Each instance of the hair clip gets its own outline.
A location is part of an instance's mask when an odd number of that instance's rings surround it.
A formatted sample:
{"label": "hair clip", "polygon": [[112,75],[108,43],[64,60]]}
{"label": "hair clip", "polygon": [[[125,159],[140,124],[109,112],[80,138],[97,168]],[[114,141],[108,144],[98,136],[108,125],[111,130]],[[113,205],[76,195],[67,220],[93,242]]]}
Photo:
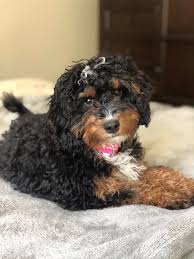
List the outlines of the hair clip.
{"label": "hair clip", "polygon": [[[87,84],[87,80],[86,80],[89,74],[90,75],[96,77],[99,75],[93,70],[91,68],[89,65],[86,65],[84,69],[82,71],[80,76],[81,78],[77,81],[79,86],[81,83],[82,82],[86,82]],[[103,64],[104,64],[106,59],[104,58],[106,57],[99,57],[98,60],[97,64],[94,67],[94,69]]]}
{"label": "hair clip", "polygon": [[96,68],[101,65],[105,63],[106,60],[105,57],[99,57],[99,59],[98,63],[93,67]]}

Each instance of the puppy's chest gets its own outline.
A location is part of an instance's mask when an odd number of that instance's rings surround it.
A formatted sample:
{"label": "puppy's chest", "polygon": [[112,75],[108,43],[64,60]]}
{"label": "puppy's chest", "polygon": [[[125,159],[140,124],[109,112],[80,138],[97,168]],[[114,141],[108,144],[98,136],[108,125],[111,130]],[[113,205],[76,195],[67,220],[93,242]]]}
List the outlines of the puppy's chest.
{"label": "puppy's chest", "polygon": [[112,165],[123,174],[133,180],[138,180],[139,176],[145,168],[146,167],[139,163],[138,163],[134,157],[130,156],[129,152],[126,152],[122,153],[118,153],[118,155],[110,158],[106,157],[104,158],[108,163]]}

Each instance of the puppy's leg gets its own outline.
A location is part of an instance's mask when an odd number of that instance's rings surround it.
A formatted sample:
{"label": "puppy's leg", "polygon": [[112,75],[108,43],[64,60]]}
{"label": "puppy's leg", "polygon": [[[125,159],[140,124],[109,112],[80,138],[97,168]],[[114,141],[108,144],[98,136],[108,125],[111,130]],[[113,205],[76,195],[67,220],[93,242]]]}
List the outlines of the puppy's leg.
{"label": "puppy's leg", "polygon": [[[173,209],[182,209],[187,208],[194,205],[194,179],[189,179],[180,174],[175,170],[163,167],[153,167],[155,168],[150,168],[144,171],[143,175],[136,181],[130,180],[114,169],[110,177],[101,177],[95,178],[95,191],[97,198],[101,199],[108,202],[108,200],[112,202],[112,205],[109,201],[109,205],[115,206],[131,204],[143,204],[152,205],[164,208]],[[113,200],[109,199],[113,196]]]}
{"label": "puppy's leg", "polygon": [[[190,207],[194,204],[194,179],[190,179],[185,177],[178,172],[172,169],[163,167],[155,167],[151,168],[148,168],[143,174],[139,180],[134,184],[134,188],[136,196],[132,201],[133,204],[147,204],[170,209],[182,209]],[[131,203],[131,199],[129,199],[130,205]]]}
{"label": "puppy's leg", "polygon": [[95,194],[96,198],[105,202],[106,206],[117,206],[122,205],[122,204],[124,200],[128,204],[129,204],[131,200],[132,203],[132,197],[134,197],[134,192],[132,189],[132,184],[128,177],[123,175],[117,170],[113,169],[113,170],[110,176],[106,177],[105,176],[95,177],[94,182],[95,190]]}

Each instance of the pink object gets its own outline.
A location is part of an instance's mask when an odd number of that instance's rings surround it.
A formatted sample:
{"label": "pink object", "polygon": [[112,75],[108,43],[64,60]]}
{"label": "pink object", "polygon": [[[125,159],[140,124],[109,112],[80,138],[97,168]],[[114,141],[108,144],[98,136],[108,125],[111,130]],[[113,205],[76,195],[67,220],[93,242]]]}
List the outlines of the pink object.
{"label": "pink object", "polygon": [[97,148],[98,151],[103,154],[110,157],[113,156],[117,155],[119,148],[119,144],[107,144],[109,145]]}

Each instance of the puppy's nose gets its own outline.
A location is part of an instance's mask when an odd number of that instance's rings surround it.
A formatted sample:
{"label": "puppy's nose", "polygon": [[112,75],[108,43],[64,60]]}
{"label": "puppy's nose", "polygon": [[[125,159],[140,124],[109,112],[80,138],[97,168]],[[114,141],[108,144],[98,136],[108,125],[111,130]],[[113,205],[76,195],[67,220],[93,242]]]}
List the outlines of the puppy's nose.
{"label": "puppy's nose", "polygon": [[104,128],[109,134],[116,133],[119,129],[120,124],[118,120],[110,120],[104,123]]}

